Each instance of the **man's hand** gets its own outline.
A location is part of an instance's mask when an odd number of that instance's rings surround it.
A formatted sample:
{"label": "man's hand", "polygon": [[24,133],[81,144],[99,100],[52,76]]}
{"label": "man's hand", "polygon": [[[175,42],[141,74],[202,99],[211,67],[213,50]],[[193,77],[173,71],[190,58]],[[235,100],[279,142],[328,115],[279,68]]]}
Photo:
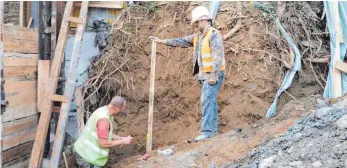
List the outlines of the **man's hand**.
{"label": "man's hand", "polygon": [[166,44],[166,40],[163,40],[156,37],[150,36],[149,39],[150,39],[157,43]]}
{"label": "man's hand", "polygon": [[209,80],[209,85],[214,86],[216,84],[216,80],[212,79]]}
{"label": "man's hand", "polygon": [[134,140],[131,136],[130,136],[126,137],[123,137],[122,140],[122,144],[127,145],[125,144],[129,144],[135,141]]}
{"label": "man's hand", "polygon": [[215,75],[217,74],[211,73],[209,77],[209,81],[208,79],[209,85],[214,86],[215,85],[217,81],[217,76]]}

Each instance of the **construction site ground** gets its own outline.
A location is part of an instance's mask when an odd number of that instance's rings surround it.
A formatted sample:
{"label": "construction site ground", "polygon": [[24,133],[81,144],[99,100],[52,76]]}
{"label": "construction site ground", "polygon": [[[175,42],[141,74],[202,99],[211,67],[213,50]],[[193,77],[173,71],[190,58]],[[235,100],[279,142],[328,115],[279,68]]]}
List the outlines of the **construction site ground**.
{"label": "construction site ground", "polygon": [[[127,108],[128,114],[115,117],[114,128],[118,134],[125,133],[133,136],[138,143],[112,149],[110,155],[107,167],[159,167],[208,167],[212,166],[221,167],[229,164],[245,166],[257,161],[252,156],[249,160],[244,160],[252,150],[285,132],[301,118],[312,115],[323,101],[321,96],[323,89],[319,84],[312,70],[319,75],[319,81],[325,78],[323,71],[328,65],[310,66],[303,57],[303,66],[294,79],[290,88],[281,95],[277,107],[277,116],[271,119],[266,119],[265,115],[273,100],[287,70],[287,66],[291,64],[290,50],[288,46],[283,44],[283,39],[273,23],[265,13],[255,8],[248,2],[242,2],[240,17],[235,2],[222,2],[216,20],[215,26],[223,35],[231,29],[241,20],[241,27],[231,38],[224,42],[227,64],[225,80],[218,95],[219,115],[219,135],[203,142],[191,143],[186,142],[199,134],[201,113],[200,106],[200,84],[192,77],[193,61],[192,48],[173,48],[158,44],[157,53],[154,110],[153,137],[153,156],[146,162],[137,160],[145,151],[147,128],[151,42],[147,37],[156,36],[163,39],[186,36],[194,32],[194,28],[190,24],[190,12],[196,5],[203,5],[208,6],[208,2],[160,2],[143,5],[139,2],[132,7],[121,20],[113,25],[112,38],[108,39],[109,44],[104,50],[102,55],[95,60],[90,70],[90,76],[85,87],[87,100],[85,106],[88,113],[107,103],[113,95],[121,95],[127,99]],[[320,16],[323,12],[323,4],[319,2],[308,3],[302,2],[300,12],[307,11]],[[156,150],[170,147],[175,144],[175,154],[171,156],[157,156]],[[323,41],[322,47],[317,49],[316,56],[324,56],[329,54],[329,41]],[[284,16],[284,28],[290,31],[294,30],[289,25],[296,22],[287,19],[292,17],[287,12]],[[69,162],[73,164],[73,159],[70,146],[65,149]],[[325,27],[318,27],[319,31],[323,31]],[[97,87],[98,93],[93,92]]]}

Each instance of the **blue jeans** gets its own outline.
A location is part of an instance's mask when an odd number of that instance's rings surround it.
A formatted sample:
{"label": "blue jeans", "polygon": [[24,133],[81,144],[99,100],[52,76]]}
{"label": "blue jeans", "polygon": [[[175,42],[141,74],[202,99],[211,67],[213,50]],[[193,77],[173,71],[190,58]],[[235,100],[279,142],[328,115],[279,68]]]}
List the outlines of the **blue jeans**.
{"label": "blue jeans", "polygon": [[200,134],[202,135],[211,136],[216,135],[218,132],[218,112],[217,95],[220,88],[223,82],[224,78],[224,72],[221,72],[217,81],[215,85],[210,85],[208,80],[201,80],[200,83],[202,84],[201,99],[200,97],[202,113],[201,126]]}

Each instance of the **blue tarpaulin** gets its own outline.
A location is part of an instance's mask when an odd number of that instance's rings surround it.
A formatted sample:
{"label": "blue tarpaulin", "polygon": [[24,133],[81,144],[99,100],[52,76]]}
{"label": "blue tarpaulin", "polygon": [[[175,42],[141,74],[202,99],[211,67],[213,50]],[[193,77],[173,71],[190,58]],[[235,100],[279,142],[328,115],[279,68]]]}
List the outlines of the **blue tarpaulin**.
{"label": "blue tarpaulin", "polygon": [[[330,36],[330,50],[331,60],[329,66],[329,72],[327,80],[327,83],[323,94],[324,98],[329,98],[334,97],[334,93],[332,81],[332,70],[335,52],[336,36],[334,15],[333,8],[334,10],[333,4],[337,2],[331,1],[325,1],[324,4],[326,11],[327,26],[329,30]],[[343,1],[343,2],[338,1],[338,9],[342,35],[343,37],[344,42],[347,42],[347,2]],[[347,90],[347,74],[343,73],[341,75],[342,96]],[[340,46],[340,60],[342,60],[345,58],[347,47],[345,43],[341,43]]]}
{"label": "blue tarpaulin", "polygon": [[286,32],[282,26],[278,18],[276,18],[275,21],[277,26],[281,33],[285,38],[288,43],[293,50],[295,55],[295,59],[294,66],[289,70],[287,72],[278,91],[277,92],[274,100],[272,104],[268,110],[266,116],[266,118],[270,118],[275,116],[276,114],[276,108],[279,97],[282,93],[284,91],[289,88],[295,75],[297,71],[301,69],[301,56],[299,51],[296,45],[292,39]]}

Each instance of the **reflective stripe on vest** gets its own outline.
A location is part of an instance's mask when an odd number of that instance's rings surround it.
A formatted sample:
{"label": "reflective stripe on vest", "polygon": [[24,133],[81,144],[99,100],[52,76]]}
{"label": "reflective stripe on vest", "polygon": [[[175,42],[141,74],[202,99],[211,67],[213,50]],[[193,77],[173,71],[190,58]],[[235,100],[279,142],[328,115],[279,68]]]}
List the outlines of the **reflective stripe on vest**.
{"label": "reflective stripe on vest", "polygon": [[[210,45],[210,38],[212,34],[213,30],[215,30],[214,28],[210,28],[210,29],[206,35],[202,40],[201,49],[201,54],[203,70],[205,72],[212,72],[212,64],[213,66],[212,59]],[[197,33],[194,37],[193,43],[194,53],[196,52],[198,40],[198,35]],[[224,71],[225,69],[225,59],[223,56],[222,60],[222,64],[220,68],[221,71]]]}
{"label": "reflective stripe on vest", "polygon": [[99,153],[105,156],[108,156],[109,154],[109,152],[102,149],[97,146],[93,143],[87,139],[85,139],[87,138],[83,139],[84,144],[89,147],[93,150],[95,151],[93,152]]}

